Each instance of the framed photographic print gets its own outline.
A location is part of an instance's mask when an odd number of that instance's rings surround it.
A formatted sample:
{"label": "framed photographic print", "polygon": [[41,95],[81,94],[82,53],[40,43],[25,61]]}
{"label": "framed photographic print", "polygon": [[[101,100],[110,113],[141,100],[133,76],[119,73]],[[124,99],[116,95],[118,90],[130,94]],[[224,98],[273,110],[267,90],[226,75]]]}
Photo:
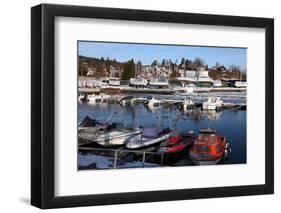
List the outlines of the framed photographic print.
{"label": "framed photographic print", "polygon": [[31,8],[31,23],[32,63],[31,70],[32,106],[31,204],[41,208],[50,208],[129,203],[268,194],[274,193],[274,19],[246,17],[121,9],[43,4]]}

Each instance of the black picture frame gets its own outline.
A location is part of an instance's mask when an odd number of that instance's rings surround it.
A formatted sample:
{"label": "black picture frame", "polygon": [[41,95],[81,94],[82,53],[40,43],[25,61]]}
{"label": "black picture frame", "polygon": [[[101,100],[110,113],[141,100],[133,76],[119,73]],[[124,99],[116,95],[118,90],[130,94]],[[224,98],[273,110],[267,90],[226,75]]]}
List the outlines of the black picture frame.
{"label": "black picture frame", "polygon": [[[231,16],[155,11],[138,10],[95,7],[42,4],[31,8],[31,125],[31,204],[43,209],[50,208],[69,207],[114,204],[147,202],[207,198],[213,198],[233,196],[240,196],[270,194],[274,193],[274,20],[269,18],[263,18]],[[266,118],[265,129],[265,184],[259,185],[255,185],[207,188],[136,192],[70,196],[55,197],[54,192],[55,187],[54,154],[55,110],[54,59],[54,25],[55,17],[68,17],[93,18],[119,20],[125,20],[154,22],[192,24],[226,26],[248,27],[255,28],[264,28],[266,33],[265,64],[266,77],[265,80],[265,104],[266,102],[265,111]]]}

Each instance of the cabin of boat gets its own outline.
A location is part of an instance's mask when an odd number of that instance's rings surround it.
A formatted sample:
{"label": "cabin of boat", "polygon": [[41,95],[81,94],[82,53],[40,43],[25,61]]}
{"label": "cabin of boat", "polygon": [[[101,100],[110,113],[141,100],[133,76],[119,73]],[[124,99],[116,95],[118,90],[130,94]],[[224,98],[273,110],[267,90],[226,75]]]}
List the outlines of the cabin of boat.
{"label": "cabin of boat", "polygon": [[195,165],[213,165],[217,164],[221,161],[229,147],[229,143],[224,136],[219,135],[216,131],[216,130],[211,129],[207,128],[209,129],[204,129],[200,130],[197,139],[195,140],[191,150],[190,151],[190,157],[192,161]]}
{"label": "cabin of boat", "polygon": [[221,107],[222,107],[223,103],[223,99],[222,101],[221,97],[217,97],[213,96],[214,97],[209,97],[207,102],[204,102],[202,106],[204,110],[216,110]]}
{"label": "cabin of boat", "polygon": [[162,101],[157,99],[154,97],[149,96],[148,98],[147,96],[147,101],[144,102],[144,106],[145,105],[149,107],[156,107],[161,105]]}

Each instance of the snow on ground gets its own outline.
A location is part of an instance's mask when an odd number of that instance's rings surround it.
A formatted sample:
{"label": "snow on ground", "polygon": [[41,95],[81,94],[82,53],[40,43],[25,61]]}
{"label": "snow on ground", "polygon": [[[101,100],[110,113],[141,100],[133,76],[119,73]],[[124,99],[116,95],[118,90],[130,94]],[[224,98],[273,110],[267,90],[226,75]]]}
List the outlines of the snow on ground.
{"label": "snow on ground", "polygon": [[[110,157],[101,156],[95,155],[83,155],[79,154],[78,157],[78,165],[81,166],[85,167],[90,165],[91,164],[95,163],[97,169],[106,169],[113,168],[114,164],[114,158]],[[134,168],[143,167],[143,163],[139,161],[132,161],[134,162],[122,163],[122,165],[118,165],[118,163],[117,164],[117,168]],[[144,165],[144,167],[158,167],[161,165],[150,163],[145,162]],[[117,161],[118,162],[121,159],[118,159]]]}

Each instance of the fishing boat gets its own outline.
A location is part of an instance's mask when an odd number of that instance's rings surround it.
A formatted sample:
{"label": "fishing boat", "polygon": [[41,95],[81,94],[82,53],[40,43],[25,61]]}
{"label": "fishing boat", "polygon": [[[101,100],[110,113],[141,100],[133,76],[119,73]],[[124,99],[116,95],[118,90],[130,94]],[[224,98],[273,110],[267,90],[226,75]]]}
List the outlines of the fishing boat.
{"label": "fishing boat", "polygon": [[217,164],[224,158],[228,157],[230,150],[230,145],[226,138],[226,137],[223,136],[217,133],[217,131],[213,129],[208,128],[206,129],[202,129],[200,130],[197,138],[196,138],[190,151],[190,158],[195,165],[213,165]]}
{"label": "fishing boat", "polygon": [[166,144],[163,146],[159,148],[158,152],[160,152],[166,154],[177,154],[179,153],[187,150],[187,148],[190,148],[194,141],[195,137],[194,132],[192,131],[187,132],[189,133],[181,133],[178,131],[174,131],[172,132],[171,132]]}
{"label": "fishing boat", "polygon": [[148,99],[144,104],[149,107],[153,108],[154,107],[161,106],[159,105],[163,102],[162,101],[157,99],[154,97],[148,97]]}
{"label": "fishing boat", "polygon": [[130,131],[132,130],[127,130],[123,131],[113,130],[114,131],[107,132],[98,136],[93,142],[95,142],[101,145],[102,146],[107,147],[120,146],[125,144],[129,141],[127,140],[133,137],[141,134],[141,132],[140,130],[136,130]]}
{"label": "fishing boat", "polygon": [[126,146],[129,149],[138,149],[149,148],[153,146],[159,145],[163,141],[168,139],[170,134],[170,130],[168,129],[164,129],[161,131],[156,127],[147,127],[142,130],[142,134],[139,134],[133,137],[129,138],[127,143]]}
{"label": "fishing boat", "polygon": [[222,107],[223,103],[223,99],[222,101],[221,97],[217,97],[213,96],[214,97],[209,97],[207,102],[204,102],[202,106],[203,109],[206,110],[217,110],[217,109]]}
{"label": "fishing boat", "polygon": [[186,110],[184,109],[190,109],[194,107],[195,106],[195,102],[189,98],[190,99],[186,99],[186,97],[183,102],[178,104],[179,108]]}

